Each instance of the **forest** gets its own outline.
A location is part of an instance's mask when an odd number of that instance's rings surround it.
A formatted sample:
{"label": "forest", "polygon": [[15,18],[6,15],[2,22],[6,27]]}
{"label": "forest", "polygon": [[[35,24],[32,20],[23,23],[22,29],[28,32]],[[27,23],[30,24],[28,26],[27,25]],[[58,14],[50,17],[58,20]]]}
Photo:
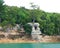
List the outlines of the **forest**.
{"label": "forest", "polygon": [[[17,24],[19,24],[24,27],[24,25],[30,22],[32,22],[32,21],[34,17],[36,23],[37,21],[40,25],[41,32],[44,34],[51,35],[60,35],[60,13],[52,13],[46,12],[38,8],[36,9],[28,9],[24,7],[11,6],[5,5],[4,6],[4,1],[2,0],[0,0],[0,26],[4,27],[7,26],[7,27],[11,26],[12,27],[16,25]],[[26,26],[25,25],[25,27],[26,27]]]}

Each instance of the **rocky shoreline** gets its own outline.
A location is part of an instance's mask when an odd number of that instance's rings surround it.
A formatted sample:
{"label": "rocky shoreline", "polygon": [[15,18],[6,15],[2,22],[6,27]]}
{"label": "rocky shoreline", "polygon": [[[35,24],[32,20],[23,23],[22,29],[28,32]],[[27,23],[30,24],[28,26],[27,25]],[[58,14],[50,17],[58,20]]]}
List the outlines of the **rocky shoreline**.
{"label": "rocky shoreline", "polygon": [[25,35],[21,37],[19,33],[18,35],[15,31],[14,33],[10,35],[10,34],[8,34],[9,36],[8,37],[4,37],[4,35],[7,35],[5,33],[1,32],[0,33],[0,43],[32,43],[41,42],[45,43],[52,42],[50,43],[55,42],[53,43],[58,42],[60,42],[60,36],[53,36],[43,35],[45,36],[42,35],[38,36],[42,39],[38,40],[31,40],[33,39]]}
{"label": "rocky shoreline", "polygon": [[55,42],[60,42],[60,36],[45,36],[40,39],[42,40],[34,40],[26,38],[20,38],[16,39],[12,40],[14,39],[2,38],[0,39],[0,43],[35,43],[40,42],[45,43],[52,42],[50,43]]}

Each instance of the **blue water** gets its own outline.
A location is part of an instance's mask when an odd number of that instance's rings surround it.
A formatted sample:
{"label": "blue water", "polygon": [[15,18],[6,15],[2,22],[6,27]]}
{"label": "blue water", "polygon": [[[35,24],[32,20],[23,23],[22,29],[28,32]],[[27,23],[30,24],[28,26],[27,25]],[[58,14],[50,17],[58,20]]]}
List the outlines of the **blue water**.
{"label": "blue water", "polygon": [[60,44],[59,43],[53,44],[55,43],[11,43],[7,44],[8,43],[4,44],[0,44],[0,48],[60,48]]}

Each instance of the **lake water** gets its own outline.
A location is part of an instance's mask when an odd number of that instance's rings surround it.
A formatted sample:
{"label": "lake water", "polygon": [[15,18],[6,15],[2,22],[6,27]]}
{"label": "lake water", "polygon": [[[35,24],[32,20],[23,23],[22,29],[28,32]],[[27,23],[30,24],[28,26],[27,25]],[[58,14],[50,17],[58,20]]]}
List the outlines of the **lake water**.
{"label": "lake water", "polygon": [[0,44],[0,48],[60,48],[60,44],[58,43],[54,43],[56,44],[52,43],[8,43],[10,44],[7,43],[5,44]]}

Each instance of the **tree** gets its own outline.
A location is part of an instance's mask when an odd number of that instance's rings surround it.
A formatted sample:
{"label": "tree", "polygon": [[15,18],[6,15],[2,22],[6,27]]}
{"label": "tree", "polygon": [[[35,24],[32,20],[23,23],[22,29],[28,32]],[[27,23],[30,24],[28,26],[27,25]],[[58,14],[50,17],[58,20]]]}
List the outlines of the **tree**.
{"label": "tree", "polygon": [[4,10],[4,4],[3,6],[4,1],[2,0],[0,0],[0,22],[1,22]]}
{"label": "tree", "polygon": [[2,0],[0,0],[0,13],[3,9],[3,5],[4,1]]}

